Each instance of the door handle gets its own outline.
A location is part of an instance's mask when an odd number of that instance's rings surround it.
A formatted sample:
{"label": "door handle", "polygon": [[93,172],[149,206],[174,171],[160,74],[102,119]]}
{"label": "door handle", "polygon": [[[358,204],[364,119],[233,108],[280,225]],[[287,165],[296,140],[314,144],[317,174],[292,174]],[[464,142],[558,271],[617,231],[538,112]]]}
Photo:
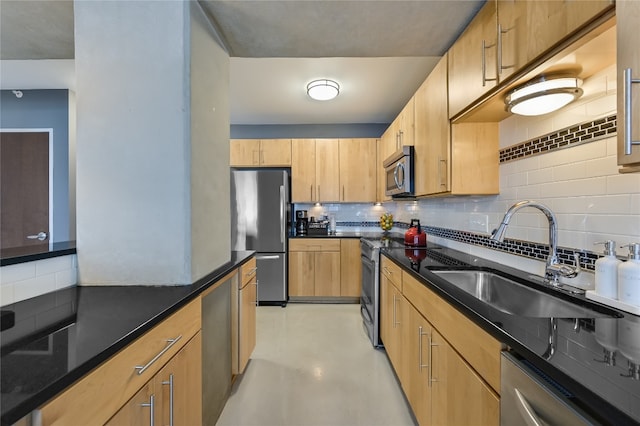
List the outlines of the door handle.
{"label": "door handle", "polygon": [[35,235],[29,235],[25,238],[30,239],[36,239],[40,241],[43,241],[47,239],[48,237],[48,233],[42,231]]}
{"label": "door handle", "polygon": [[547,426],[547,423],[543,421],[537,415],[534,409],[529,403],[521,392],[516,388],[514,391],[516,395],[517,408],[521,415],[527,426]]}
{"label": "door handle", "polygon": [[486,50],[495,46],[495,44],[493,44],[487,45],[486,40],[483,39],[481,44],[482,48],[482,87],[485,87],[487,81],[497,81],[497,77],[495,78],[487,78],[486,75]]}
{"label": "door handle", "polygon": [[172,372],[169,377],[169,381],[162,381],[162,385],[169,385],[170,393],[169,419],[169,426],[174,426],[174,376]]}
{"label": "door handle", "polygon": [[149,407],[150,409],[150,426],[154,426],[155,422],[154,423],[155,405],[155,400],[154,395],[150,395],[150,401],[147,403],[143,403],[139,405],[142,407]]}
{"label": "door handle", "polygon": [[633,141],[632,136],[632,84],[636,83],[640,83],[640,79],[633,79],[631,73],[631,68],[626,68],[623,72],[623,89],[624,121],[623,133],[624,147],[624,155],[631,155],[632,151],[632,145],[640,145],[640,141]]}

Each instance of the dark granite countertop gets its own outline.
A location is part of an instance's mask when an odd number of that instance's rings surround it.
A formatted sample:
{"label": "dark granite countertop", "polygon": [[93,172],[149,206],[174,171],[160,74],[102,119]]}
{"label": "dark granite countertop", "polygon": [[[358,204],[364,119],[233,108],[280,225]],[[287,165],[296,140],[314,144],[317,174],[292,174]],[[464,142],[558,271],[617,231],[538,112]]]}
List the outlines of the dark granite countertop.
{"label": "dark granite countertop", "polygon": [[302,236],[298,235],[290,235],[289,238],[294,239],[326,238],[357,238],[359,239],[363,237],[370,238],[380,238],[383,234],[381,230],[374,228],[370,231],[338,231],[334,234],[320,235],[306,235]]}
{"label": "dark granite countertop", "polygon": [[65,241],[67,242],[48,243],[38,244],[20,247],[8,248],[0,250],[0,266],[4,266],[33,261],[43,259],[67,255],[76,253],[76,241]]}
{"label": "dark granite countertop", "polygon": [[251,251],[232,252],[231,260],[192,285],[182,286],[81,286],[68,288],[2,307],[3,313],[13,312],[16,325],[1,332],[0,386],[1,390],[1,422],[3,426],[12,424],[62,391],[154,326],[185,305],[226,274],[246,262],[255,253]]}
{"label": "dark granite countertop", "polygon": [[[388,247],[382,249],[381,253],[389,258],[457,308],[466,316],[561,385],[572,395],[576,403],[605,424],[640,424],[640,376],[630,377],[629,362],[640,363],[640,317],[615,310],[588,300],[582,296],[574,296],[549,288],[544,284],[535,282],[536,278],[531,274],[455,250],[429,243],[424,253],[417,253],[412,249]],[[534,318],[508,314],[491,307],[433,273],[437,269],[478,269],[496,271],[515,281],[526,282],[532,287],[545,292],[552,292],[562,298],[569,299],[579,304],[594,305],[603,312],[619,316],[613,317],[585,314],[583,318]],[[552,335],[554,343],[549,344]],[[424,259],[416,261],[424,255]]]}

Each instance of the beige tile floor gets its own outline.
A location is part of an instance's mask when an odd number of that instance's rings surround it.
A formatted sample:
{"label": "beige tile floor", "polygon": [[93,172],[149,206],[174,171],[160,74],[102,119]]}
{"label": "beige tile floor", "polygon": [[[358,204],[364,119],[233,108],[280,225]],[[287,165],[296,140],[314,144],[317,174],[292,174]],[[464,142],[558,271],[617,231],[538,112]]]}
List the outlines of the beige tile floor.
{"label": "beige tile floor", "polygon": [[257,309],[257,343],[251,360],[243,376],[234,383],[231,395],[218,421],[218,426],[281,425],[415,425],[410,412],[384,352],[373,348],[363,331],[359,311],[359,305],[289,304],[286,308],[262,306]]}

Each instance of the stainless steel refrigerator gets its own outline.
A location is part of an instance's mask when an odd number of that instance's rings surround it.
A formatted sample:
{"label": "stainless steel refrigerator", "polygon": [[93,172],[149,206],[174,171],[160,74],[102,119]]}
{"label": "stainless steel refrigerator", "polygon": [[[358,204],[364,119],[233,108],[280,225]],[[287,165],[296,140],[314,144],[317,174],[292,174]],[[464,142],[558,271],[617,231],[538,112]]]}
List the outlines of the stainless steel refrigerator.
{"label": "stainless steel refrigerator", "polygon": [[251,170],[231,169],[231,230],[232,250],[253,250],[257,252],[258,301],[262,304],[280,304],[285,307],[288,298],[287,275],[287,235],[290,224],[289,220],[290,214],[289,175],[287,170],[266,169],[262,170]]}

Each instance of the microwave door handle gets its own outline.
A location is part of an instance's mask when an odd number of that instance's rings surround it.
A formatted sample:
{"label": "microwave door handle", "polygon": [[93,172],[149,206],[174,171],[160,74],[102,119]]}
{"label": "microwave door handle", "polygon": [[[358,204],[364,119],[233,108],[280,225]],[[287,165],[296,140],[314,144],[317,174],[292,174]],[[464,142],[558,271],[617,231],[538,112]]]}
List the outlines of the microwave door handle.
{"label": "microwave door handle", "polygon": [[402,188],[404,184],[404,164],[402,163],[398,163],[395,168],[394,171],[394,180],[396,185],[398,189],[402,189]]}

